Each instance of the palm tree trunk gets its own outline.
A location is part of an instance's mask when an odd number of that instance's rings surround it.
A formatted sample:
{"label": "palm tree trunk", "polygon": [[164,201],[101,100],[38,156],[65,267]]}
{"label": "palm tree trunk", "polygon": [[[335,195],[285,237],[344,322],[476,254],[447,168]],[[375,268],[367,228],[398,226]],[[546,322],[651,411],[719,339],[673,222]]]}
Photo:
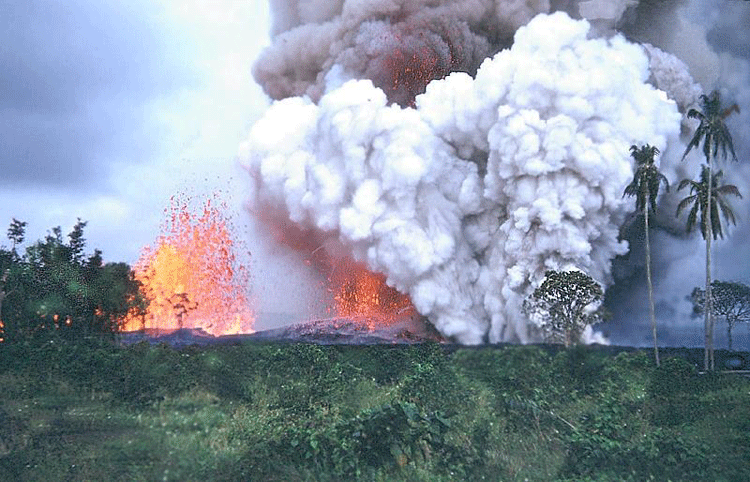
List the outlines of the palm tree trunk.
{"label": "palm tree trunk", "polygon": [[705,305],[705,319],[704,323],[705,333],[705,345],[704,368],[706,371],[714,369],[713,338],[712,296],[711,289],[711,251],[712,229],[711,209],[712,205],[712,165],[709,157],[708,162],[708,169],[709,167],[706,206],[706,272]]}
{"label": "palm tree trunk", "polygon": [[728,338],[728,350],[732,352],[732,327],[733,327],[731,322],[727,321],[728,326],[727,330]]}
{"label": "palm tree trunk", "polygon": [[654,354],[657,367],[660,365],[659,353],[657,339],[657,333],[655,315],[651,269],[650,235],[649,232],[649,217],[648,202],[644,207],[646,260],[646,272],[649,300],[649,311],[653,337],[654,347]]}

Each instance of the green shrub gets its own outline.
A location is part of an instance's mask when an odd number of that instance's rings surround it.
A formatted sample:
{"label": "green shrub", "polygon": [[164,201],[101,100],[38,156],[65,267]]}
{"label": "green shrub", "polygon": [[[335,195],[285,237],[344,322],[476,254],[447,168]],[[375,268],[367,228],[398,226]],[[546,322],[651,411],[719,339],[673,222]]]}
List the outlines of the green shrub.
{"label": "green shrub", "polygon": [[550,379],[550,356],[537,346],[509,346],[498,349],[491,347],[472,349],[462,349],[453,354],[452,361],[459,368],[470,378],[480,381],[485,384],[498,394],[504,394],[508,397],[519,396],[524,398],[537,400],[540,395],[539,387],[548,384]]}
{"label": "green shrub", "polygon": [[657,426],[668,427],[696,421],[703,415],[699,401],[698,392],[699,381],[696,368],[685,360],[679,357],[671,357],[663,360],[660,367],[653,370],[647,388],[648,402],[647,406],[653,423]]}
{"label": "green shrub", "polygon": [[437,343],[430,342],[411,346],[409,352],[412,362],[410,367],[403,372],[399,385],[399,395],[402,400],[416,404],[430,411],[441,411],[445,413],[452,414],[464,408],[463,404],[462,395],[465,391],[453,365]]}
{"label": "green shrub", "polygon": [[554,357],[551,369],[555,379],[553,386],[558,388],[569,395],[573,392],[586,395],[594,393],[601,388],[601,384],[604,379],[604,366],[605,354],[593,347],[582,345],[577,345],[571,348],[559,351]]}
{"label": "green shrub", "polygon": [[[589,477],[599,480],[717,480],[717,473],[711,469],[717,459],[711,454],[707,443],[682,436],[680,433],[666,429],[657,428],[636,436],[626,430],[622,434],[617,431],[625,428],[622,423],[612,423],[598,417],[582,431],[574,433],[570,438],[569,450],[561,476],[580,480]],[[598,432],[596,427],[604,428],[603,432]]]}
{"label": "green shrub", "polygon": [[299,472],[312,471],[318,474],[325,474],[327,479],[371,478],[378,471],[392,472],[409,464],[445,471],[462,471],[467,457],[466,450],[450,443],[446,436],[450,427],[450,421],[439,413],[421,410],[417,405],[406,402],[396,402],[360,412],[355,417],[330,424],[295,425],[279,441],[269,443],[270,450],[264,452],[270,455],[270,459],[254,460],[265,471],[276,471],[279,463],[295,467]]}

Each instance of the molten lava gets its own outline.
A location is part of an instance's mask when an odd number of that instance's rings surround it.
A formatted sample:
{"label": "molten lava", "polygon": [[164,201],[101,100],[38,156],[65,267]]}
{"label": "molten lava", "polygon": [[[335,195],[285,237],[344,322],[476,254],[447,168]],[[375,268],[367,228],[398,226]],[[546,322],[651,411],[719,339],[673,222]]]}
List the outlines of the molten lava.
{"label": "molten lava", "polygon": [[462,57],[460,49],[455,47],[451,40],[452,32],[442,32],[442,36],[435,36],[419,26],[401,25],[399,29],[394,29],[391,33],[397,41],[398,46],[384,56],[381,60],[381,71],[389,73],[389,78],[381,78],[377,74],[373,80],[376,86],[384,90],[390,101],[395,102],[403,107],[414,106],[416,96],[425,92],[427,86],[431,81],[444,78],[452,71],[460,66]]}
{"label": "molten lava", "polygon": [[384,275],[371,272],[367,268],[348,259],[341,260],[336,264],[329,277],[329,289],[332,295],[333,303],[329,310],[333,316],[340,317],[363,319],[372,328],[387,326],[416,314],[416,311],[407,295],[402,294],[387,285]]}
{"label": "molten lava", "polygon": [[145,316],[127,316],[122,323],[123,331],[150,329],[170,331],[181,328],[199,328],[215,336],[221,335],[253,332],[254,315],[250,308],[245,289],[248,279],[246,268],[238,264],[234,252],[235,244],[222,213],[227,206],[215,207],[211,200],[207,201],[200,215],[191,214],[186,204],[173,196],[168,213],[167,234],[159,237],[155,247],[145,247],[134,269],[136,278],[141,284],[141,292],[149,304]]}

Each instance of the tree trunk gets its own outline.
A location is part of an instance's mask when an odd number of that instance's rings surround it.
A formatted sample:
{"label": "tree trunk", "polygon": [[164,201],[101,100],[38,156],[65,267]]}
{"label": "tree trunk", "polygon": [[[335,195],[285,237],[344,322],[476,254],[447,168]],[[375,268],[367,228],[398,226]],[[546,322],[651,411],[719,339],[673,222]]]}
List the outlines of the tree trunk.
{"label": "tree trunk", "polygon": [[728,346],[728,350],[732,352],[732,333],[733,323],[728,320],[727,321]]}
{"label": "tree trunk", "polygon": [[711,215],[712,199],[712,165],[709,157],[708,162],[708,179],[706,207],[706,278],[705,301],[705,320],[704,322],[705,334],[704,370],[714,370],[713,333],[712,300],[711,283],[711,257],[712,223]]}
{"label": "tree trunk", "polygon": [[6,294],[6,293],[3,286],[3,289],[0,289],[0,341],[4,341],[4,335],[5,327],[2,318],[2,304]]}
{"label": "tree trunk", "polygon": [[644,208],[646,260],[646,272],[649,300],[649,311],[653,337],[654,347],[654,354],[657,367],[660,365],[659,353],[657,339],[657,333],[655,315],[651,269],[650,235],[649,232],[649,215],[648,204],[647,202]]}

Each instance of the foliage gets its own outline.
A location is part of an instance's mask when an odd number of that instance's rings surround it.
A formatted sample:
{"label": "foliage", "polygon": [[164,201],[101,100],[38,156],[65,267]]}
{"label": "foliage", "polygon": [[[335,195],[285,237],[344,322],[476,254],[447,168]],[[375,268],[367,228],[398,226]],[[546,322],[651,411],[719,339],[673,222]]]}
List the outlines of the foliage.
{"label": "foliage", "polygon": [[716,157],[720,149],[725,160],[727,156],[727,152],[731,153],[733,159],[737,160],[731,136],[724,121],[732,112],[738,110],[736,104],[726,109],[722,105],[720,93],[715,89],[708,97],[704,94],[700,96],[701,109],[689,109],[687,117],[699,120],[699,124],[684,153],[683,159],[693,148],[697,148],[703,141],[703,154],[709,164],[712,157]]}
{"label": "foliage", "polygon": [[45,341],[52,337],[69,339],[102,334],[112,335],[117,329],[117,321],[127,313],[137,313],[145,307],[139,292],[138,284],[126,263],[103,263],[100,250],[87,257],[84,253],[85,241],[84,228],[87,224],[79,219],[65,242],[60,228],[56,227],[43,239],[29,246],[21,256],[15,249],[24,240],[26,223],[13,219],[7,235],[13,244],[11,250],[0,248],[0,318],[2,322],[2,339],[11,344],[30,340]]}
{"label": "foliage", "polygon": [[456,454],[457,447],[452,446],[445,437],[452,423],[438,412],[426,412],[410,402],[396,402],[365,410],[351,418],[329,425],[307,427],[303,426],[292,427],[279,441],[271,444],[272,459],[256,461],[259,465],[293,464],[299,467],[322,470],[338,479],[360,478],[373,473],[373,469],[384,466],[403,467],[410,463],[445,465],[459,462],[463,454]]}
{"label": "foliage", "polygon": [[[431,344],[407,346],[325,346],[302,344],[257,344],[176,348],[142,343],[124,348],[86,340],[80,345],[56,340],[42,344],[3,344],[0,353],[0,480],[394,480],[437,481],[460,480],[748,480],[750,449],[750,383],[737,375],[698,375],[693,364],[673,355],[701,358],[697,350],[665,350],[666,358],[658,370],[644,351],[625,352],[613,347],[502,346],[454,347]],[[400,367],[388,373],[382,363],[393,359]]]}
{"label": "foliage", "polygon": [[700,212],[700,229],[705,240],[709,234],[707,230],[708,217],[707,213],[710,204],[711,216],[711,233],[714,240],[724,237],[723,227],[719,213],[721,213],[726,221],[736,225],[736,219],[731,206],[725,196],[730,195],[743,198],[736,186],[728,184],[722,185],[723,170],[712,174],[711,185],[711,197],[707,194],[709,190],[709,167],[704,165],[701,172],[700,181],[685,179],[681,181],[678,187],[678,191],[690,186],[690,195],[681,200],[677,208],[677,217],[689,206],[693,206],[688,213],[687,224],[687,231],[692,230],[698,220],[698,216]]}
{"label": "foliage", "polygon": [[623,196],[632,196],[636,198],[636,210],[643,211],[648,208],[652,211],[656,211],[656,202],[659,190],[661,184],[664,183],[668,192],[669,190],[669,183],[666,177],[657,170],[654,157],[660,152],[657,147],[646,144],[640,148],[633,144],[630,149],[631,155],[636,163],[636,169],[633,179],[629,185],[625,188]]}
{"label": "foliage", "polygon": [[[734,282],[713,281],[711,285],[712,299],[712,303],[711,307],[713,315],[721,317],[727,322],[728,338],[728,348],[732,351],[732,330],[737,323],[746,322],[750,322],[750,287],[742,283]],[[693,304],[693,310],[696,315],[704,314],[705,304],[705,291],[696,287],[688,298]]]}
{"label": "foliage", "polygon": [[544,281],[524,304],[524,309],[534,323],[538,325],[545,333],[547,340],[558,343],[563,342],[566,347],[578,343],[586,326],[600,322],[603,314],[598,308],[603,297],[603,292],[601,286],[589,276],[579,271],[557,271],[551,270],[546,272]]}
{"label": "foliage", "polygon": [[9,228],[7,232],[7,237],[11,240],[12,244],[11,252],[15,253],[15,247],[23,242],[25,238],[25,227],[27,226],[27,222],[20,221],[13,217]]}
{"label": "foliage", "polygon": [[653,424],[660,427],[670,427],[682,424],[686,422],[700,418],[701,412],[698,402],[698,386],[696,370],[695,366],[681,358],[672,357],[665,360],[661,366],[653,372],[646,388],[648,397],[647,412]]}

